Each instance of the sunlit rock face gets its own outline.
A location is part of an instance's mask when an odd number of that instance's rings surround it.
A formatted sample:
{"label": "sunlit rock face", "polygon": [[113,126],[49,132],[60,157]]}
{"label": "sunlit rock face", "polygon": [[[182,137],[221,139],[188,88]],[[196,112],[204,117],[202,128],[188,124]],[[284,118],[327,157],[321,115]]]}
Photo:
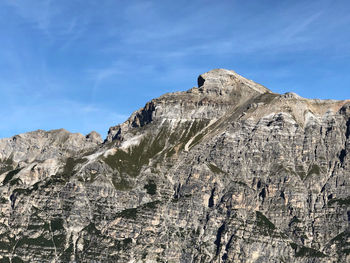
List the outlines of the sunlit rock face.
{"label": "sunlit rock face", "polygon": [[111,127],[104,142],[95,131],[87,135],[72,134],[64,130],[36,131],[0,140],[0,262],[245,262],[350,262],[350,168],[349,164],[350,134],[350,101],[316,100],[305,99],[293,93],[276,94],[256,83],[228,70],[216,69],[198,76],[198,86],[187,91],[166,94],[147,103],[145,107],[133,113],[125,123]]}

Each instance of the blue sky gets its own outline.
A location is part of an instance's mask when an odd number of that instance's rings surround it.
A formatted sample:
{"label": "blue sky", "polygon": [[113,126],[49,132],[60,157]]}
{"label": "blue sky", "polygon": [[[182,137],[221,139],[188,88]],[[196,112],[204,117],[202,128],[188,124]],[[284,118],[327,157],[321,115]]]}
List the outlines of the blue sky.
{"label": "blue sky", "polygon": [[309,98],[350,99],[350,2],[333,0],[295,1],[274,0],[224,1],[194,0],[190,1],[178,0],[139,1],[85,0],[1,0],[0,5],[0,94],[1,101],[0,137],[7,137],[32,130],[64,128],[72,132],[86,133],[96,129],[104,138],[109,127],[124,121],[130,114],[151,99],[167,92],[186,90],[196,85],[197,76],[214,68],[227,68],[264,85],[275,92],[282,93],[292,91]]}

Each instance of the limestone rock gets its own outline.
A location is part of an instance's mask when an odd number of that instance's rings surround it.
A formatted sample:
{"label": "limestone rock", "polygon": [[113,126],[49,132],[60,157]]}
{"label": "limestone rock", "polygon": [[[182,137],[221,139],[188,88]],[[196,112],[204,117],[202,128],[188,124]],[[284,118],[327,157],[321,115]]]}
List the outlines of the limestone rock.
{"label": "limestone rock", "polygon": [[0,140],[0,256],[4,262],[20,260],[31,262],[273,262],[350,262],[350,168],[349,164],[350,136],[350,101],[309,100],[292,93],[276,94],[256,83],[228,70],[217,69],[201,75],[198,79],[198,86],[187,91],[166,94],[149,102],[142,108],[133,113],[126,122],[110,128],[104,143],[95,131],[86,136],[70,133],[64,130],[31,132]]}
{"label": "limestone rock", "polygon": [[87,136],[86,134],[86,140],[98,144],[102,143],[103,141],[100,134],[95,131],[90,132]]}

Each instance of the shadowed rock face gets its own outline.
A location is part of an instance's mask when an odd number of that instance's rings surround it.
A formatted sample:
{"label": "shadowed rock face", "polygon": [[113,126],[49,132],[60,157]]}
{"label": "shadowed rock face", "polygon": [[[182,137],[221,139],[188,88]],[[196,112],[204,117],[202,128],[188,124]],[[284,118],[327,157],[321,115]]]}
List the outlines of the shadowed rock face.
{"label": "shadowed rock face", "polygon": [[350,169],[349,165],[350,133],[350,101],[307,100],[293,93],[278,95],[230,70],[218,69],[198,76],[198,86],[187,91],[166,94],[147,103],[145,107],[133,113],[125,123],[110,128],[108,135],[104,143],[94,131],[86,136],[70,133],[64,130],[48,131],[37,131],[0,140],[0,256],[4,262],[21,260],[31,262],[166,262],[350,262]]}

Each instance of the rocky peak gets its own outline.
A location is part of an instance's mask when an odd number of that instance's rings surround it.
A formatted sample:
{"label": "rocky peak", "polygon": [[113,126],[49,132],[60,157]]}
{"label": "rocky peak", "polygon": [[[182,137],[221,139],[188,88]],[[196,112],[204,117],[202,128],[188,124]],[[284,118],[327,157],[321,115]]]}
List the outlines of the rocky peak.
{"label": "rocky peak", "polygon": [[203,74],[198,77],[198,86],[199,90],[203,91],[208,94],[221,95],[228,95],[233,93],[237,96],[244,94],[252,94],[261,93],[259,94],[268,93],[272,92],[263,86],[245,78],[241,76],[235,72],[231,70],[221,69],[215,69]]}
{"label": "rocky peak", "polygon": [[122,140],[122,134],[131,129],[141,127],[154,121],[175,120],[189,121],[200,120],[206,120],[210,121],[215,120],[223,116],[230,108],[234,108],[243,104],[247,101],[262,94],[269,93],[273,93],[263,86],[241,76],[233,71],[224,69],[215,69],[203,74],[198,77],[198,86],[183,92],[168,93],[147,103],[144,107],[133,113],[129,119],[124,123],[117,126],[111,127],[108,133],[107,142],[116,139]]}
{"label": "rocky peak", "polygon": [[86,140],[90,142],[96,143],[98,144],[103,142],[103,141],[100,134],[95,131],[94,131],[90,132],[90,133],[86,135]]}
{"label": "rocky peak", "polygon": [[79,133],[71,133],[64,129],[57,129],[48,131],[38,130],[13,136],[14,137],[8,138],[0,139],[0,162],[10,158],[17,162],[25,162],[29,163],[35,160],[45,160],[51,158],[65,158],[68,156],[73,155],[81,151],[97,147],[102,141],[99,133],[93,132],[86,136]]}
{"label": "rocky peak", "polygon": [[342,107],[340,110],[340,113],[345,116],[350,117],[350,101],[347,101]]}

